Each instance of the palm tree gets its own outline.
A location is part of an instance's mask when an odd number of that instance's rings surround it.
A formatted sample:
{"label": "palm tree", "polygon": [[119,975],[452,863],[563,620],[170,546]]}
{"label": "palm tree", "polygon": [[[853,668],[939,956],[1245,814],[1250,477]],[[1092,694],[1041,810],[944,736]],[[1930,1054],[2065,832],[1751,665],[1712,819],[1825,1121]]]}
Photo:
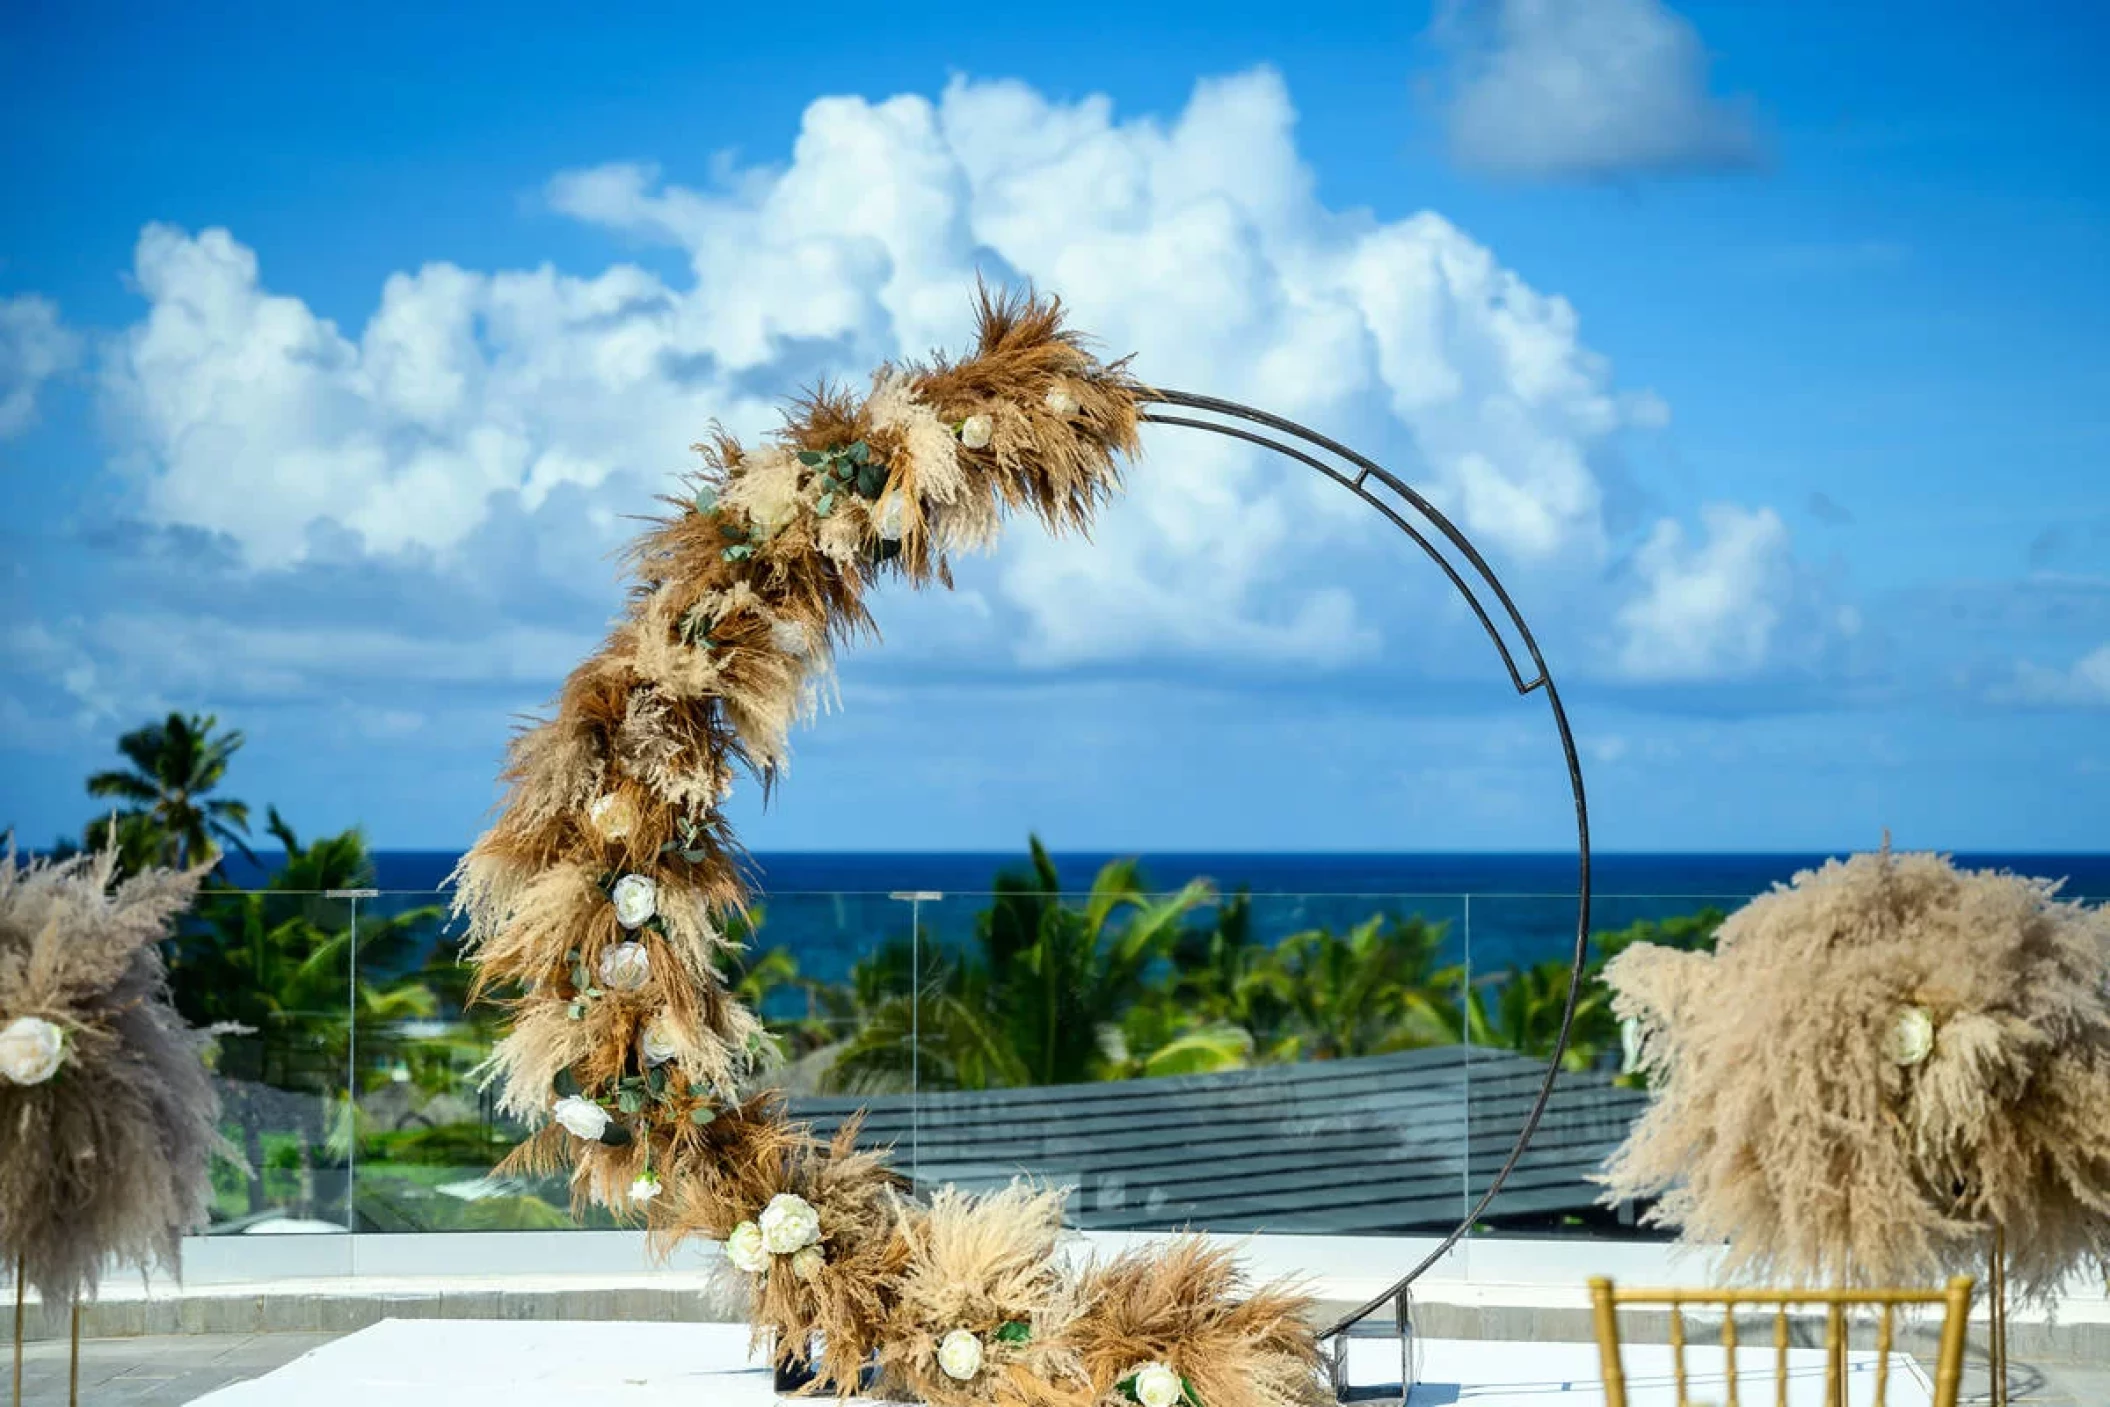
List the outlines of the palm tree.
{"label": "palm tree", "polygon": [[133,811],[116,821],[120,841],[144,849],[147,835],[152,835],[155,863],[185,869],[218,859],[223,843],[253,859],[246,840],[250,812],[241,801],[209,796],[223,782],[231,757],[244,744],[243,734],[233,730],[216,734],[217,718],[211,715],[184,715],[172,712],[164,722],[148,725],[121,736],[117,747],[133,766],[94,774],[86,784],[91,796],[115,798],[130,803]]}
{"label": "palm tree", "polygon": [[1137,1048],[1137,1037],[1185,1041],[1177,1060],[1216,1069],[1242,1062],[1251,1042],[1228,1041],[1220,1029],[1210,1038],[1185,1039],[1193,1032],[1162,1021],[1127,1030],[1123,1022],[1156,990],[1189,916],[1214,901],[1208,881],[1194,879],[1170,897],[1149,894],[1135,860],[1116,860],[1102,868],[1080,906],[1066,901],[1055,864],[1035,836],[1028,872],[999,874],[992,906],[978,918],[975,946],[969,953],[926,957],[922,972],[913,971],[904,942],[885,943],[852,971],[852,1003],[859,1023],[830,1070],[831,1085],[868,1092],[903,1086],[912,1059],[925,1086],[965,1088],[1072,1083],[1121,1076],[1139,1065],[1149,1068],[1156,1047]]}
{"label": "palm tree", "polygon": [[1459,1043],[1464,1033],[1462,965],[1438,963],[1447,926],[1415,916],[1403,919],[1381,914],[1364,921],[1344,936],[1322,927],[1288,936],[1269,955],[1270,986],[1288,1005],[1288,1015],[1268,1052],[1273,1060],[1336,1059]]}

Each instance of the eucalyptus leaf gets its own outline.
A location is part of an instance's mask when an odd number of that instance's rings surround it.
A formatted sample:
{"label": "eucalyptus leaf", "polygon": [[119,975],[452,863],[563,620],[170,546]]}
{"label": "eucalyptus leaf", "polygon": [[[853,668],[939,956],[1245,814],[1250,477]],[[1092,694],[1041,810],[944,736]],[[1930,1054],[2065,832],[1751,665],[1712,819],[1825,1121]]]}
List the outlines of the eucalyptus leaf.
{"label": "eucalyptus leaf", "polygon": [[700,849],[685,849],[680,852],[683,860],[691,864],[698,864],[704,862],[708,857],[708,852]]}
{"label": "eucalyptus leaf", "polygon": [[694,499],[696,510],[700,513],[708,513],[714,510],[718,501],[717,490],[706,485],[698,490]]}
{"label": "eucalyptus leaf", "polygon": [[553,1088],[560,1097],[577,1097],[581,1092],[581,1088],[573,1071],[569,1066],[558,1071],[553,1081]]}
{"label": "eucalyptus leaf", "polygon": [[743,543],[725,549],[722,555],[724,560],[731,561],[739,561],[751,557],[753,549],[750,545]]}
{"label": "eucalyptus leaf", "polygon": [[852,462],[861,466],[867,463],[869,458],[869,448],[866,442],[859,440],[848,446],[846,453],[847,458]]}
{"label": "eucalyptus leaf", "polygon": [[628,1146],[633,1140],[630,1130],[620,1123],[611,1122],[603,1131],[599,1140],[604,1146],[617,1147]]}
{"label": "eucalyptus leaf", "polygon": [[625,1114],[636,1114],[641,1110],[644,1102],[641,1096],[633,1090],[626,1089],[620,1092],[617,1099],[618,1108]]}
{"label": "eucalyptus leaf", "polygon": [[797,458],[803,464],[809,467],[818,467],[825,463],[828,457],[825,453],[807,450],[798,452]]}
{"label": "eucalyptus leaf", "polygon": [[690,1116],[691,1122],[700,1126],[710,1124],[715,1121],[715,1112],[708,1107],[699,1105],[691,1109]]}
{"label": "eucalyptus leaf", "polygon": [[583,1020],[585,1013],[585,1003],[581,1001],[574,1001],[567,1008],[568,1019],[575,1021]]}
{"label": "eucalyptus leaf", "polygon": [[1031,1325],[1023,1321],[1012,1321],[1003,1324],[995,1331],[994,1338],[999,1342],[1017,1344],[1028,1343],[1031,1338]]}
{"label": "eucalyptus leaf", "polygon": [[821,495],[816,505],[816,512],[818,516],[824,519],[831,515],[834,504],[834,495],[832,491]]}

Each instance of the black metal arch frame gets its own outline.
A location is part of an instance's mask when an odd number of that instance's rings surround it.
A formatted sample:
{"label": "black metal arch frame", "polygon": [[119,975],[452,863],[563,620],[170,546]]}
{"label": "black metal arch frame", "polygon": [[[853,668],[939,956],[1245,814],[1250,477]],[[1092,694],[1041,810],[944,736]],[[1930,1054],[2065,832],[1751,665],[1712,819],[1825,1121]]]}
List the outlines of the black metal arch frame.
{"label": "black metal arch frame", "polygon": [[[1587,806],[1581,766],[1570,723],[1542,653],[1520,611],[1489,565],[1467,537],[1421,494],[1369,459],[1306,427],[1243,404],[1184,392],[1150,389],[1141,396],[1144,422],[1204,431],[1258,446],[1303,464],[1352,491],[1408,536],[1441,569],[1495,646],[1517,695],[1543,694],[1550,709],[1567,770],[1574,803],[1579,864],[1576,936],[1567,1002],[1545,1078],[1514,1145],[1478,1201],[1441,1243],[1388,1289],[1332,1323],[1320,1337],[1334,1340],[1336,1366],[1345,1366],[1345,1344],[1350,1331],[1388,1304],[1394,1305],[1403,1342],[1407,1331],[1408,1289],[1470,1232],[1521,1160],[1546,1111],[1569,1040],[1586,969],[1591,891],[1591,858]],[[1497,611],[1507,622],[1529,659],[1528,676],[1495,620]],[[1463,558],[1464,570],[1440,549],[1431,531]],[[1388,490],[1397,503],[1378,497],[1372,485]],[[1480,598],[1482,589],[1493,597],[1494,611]],[[1210,420],[1153,407],[1217,417]]]}

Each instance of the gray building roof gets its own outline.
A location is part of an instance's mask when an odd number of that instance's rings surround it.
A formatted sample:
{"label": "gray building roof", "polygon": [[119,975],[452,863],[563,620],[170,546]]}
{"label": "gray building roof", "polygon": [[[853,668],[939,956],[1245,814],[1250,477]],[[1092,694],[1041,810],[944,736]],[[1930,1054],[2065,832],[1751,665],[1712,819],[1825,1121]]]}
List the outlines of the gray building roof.
{"label": "gray building roof", "polygon": [[[1064,1086],[793,1101],[794,1113],[830,1133],[859,1108],[869,1111],[862,1142],[894,1145],[897,1165],[920,1182],[991,1188],[1024,1173],[1073,1187],[1072,1223],[1093,1230],[1148,1230],[1189,1225],[1224,1232],[1402,1234],[1446,1231],[1457,1223],[1511,1150],[1545,1073],[1545,1063],[1500,1050],[1456,1046],[1225,1073]],[[1643,1091],[1616,1088],[1606,1074],[1563,1074],[1532,1145],[1486,1216],[1489,1221],[1549,1218],[1591,1210],[1599,1190],[1588,1181],[1646,1104]]]}

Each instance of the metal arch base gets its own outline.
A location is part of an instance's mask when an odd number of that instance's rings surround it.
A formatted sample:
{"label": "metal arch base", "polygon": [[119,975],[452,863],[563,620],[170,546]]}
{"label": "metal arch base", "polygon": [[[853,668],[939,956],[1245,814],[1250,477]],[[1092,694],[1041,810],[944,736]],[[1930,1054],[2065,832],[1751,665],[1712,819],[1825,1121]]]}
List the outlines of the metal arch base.
{"label": "metal arch base", "polygon": [[[1571,1034],[1587,963],[1591,888],[1591,857],[1587,805],[1580,760],[1569,720],[1537,642],[1506,589],[1468,538],[1423,496],[1371,460],[1303,426],[1243,404],[1184,392],[1150,389],[1141,396],[1144,422],[1204,431],[1259,446],[1303,464],[1353,492],[1404,532],[1441,569],[1491,640],[1518,695],[1543,694],[1550,709],[1565,762],[1574,804],[1579,865],[1576,933],[1567,1003],[1544,1080],[1509,1154],[1476,1204],[1432,1252],[1384,1291],[1324,1329],[1319,1338],[1332,1341],[1337,1394],[1348,1401],[1347,1340],[1383,1308],[1392,1308],[1391,1325],[1377,1331],[1397,1334],[1401,1351],[1401,1402],[1412,1389],[1410,1287],[1471,1231],[1515,1169],[1544,1117]],[[1523,669],[1495,621],[1503,616],[1528,655],[1529,670]],[[1389,491],[1420,524],[1371,490],[1374,483]],[[1438,548],[1439,537],[1466,563],[1463,571]]]}

